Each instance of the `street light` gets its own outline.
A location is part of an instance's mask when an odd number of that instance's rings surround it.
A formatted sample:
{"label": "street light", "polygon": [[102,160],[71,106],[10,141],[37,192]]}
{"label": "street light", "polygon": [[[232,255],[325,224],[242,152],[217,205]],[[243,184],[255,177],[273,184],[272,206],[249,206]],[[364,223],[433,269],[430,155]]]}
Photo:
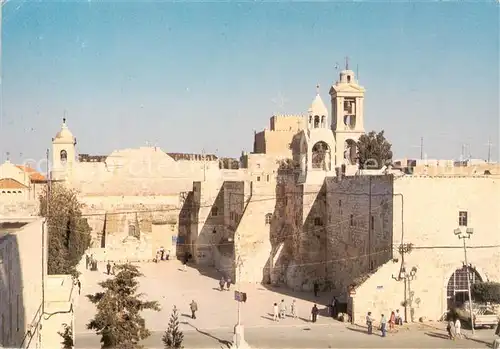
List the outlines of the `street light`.
{"label": "street light", "polygon": [[[412,300],[411,283],[415,278],[417,271],[417,267],[412,267],[408,272],[405,265],[403,262],[398,275],[396,278],[393,274],[392,278],[397,281],[404,281],[404,308],[405,322],[409,323],[408,322],[408,303],[411,307]],[[411,322],[413,322],[413,312],[411,308],[410,311]],[[407,297],[407,295],[408,294],[411,296]],[[408,292],[406,291],[408,287]]]}
{"label": "street light", "polygon": [[472,332],[473,336],[475,334],[474,323],[474,317],[472,307],[471,285],[470,278],[469,268],[470,268],[468,263],[467,254],[466,239],[470,239],[474,232],[473,228],[466,228],[465,234],[460,228],[454,229],[454,234],[461,240],[463,240],[464,255],[466,272],[467,276],[467,282],[469,302],[469,313],[471,324]]}
{"label": "street light", "polygon": [[[246,342],[244,338],[244,328],[241,319],[242,315],[241,306],[242,299],[240,298],[241,292],[241,271],[242,263],[241,256],[238,254],[236,262],[237,272],[238,270],[237,281],[237,290],[235,293],[235,299],[237,300],[238,304],[237,312],[238,316],[237,323],[234,328],[234,332],[232,349],[247,349],[251,347]],[[239,234],[237,240],[239,246],[240,238]],[[234,252],[236,255],[236,248],[234,248]]]}

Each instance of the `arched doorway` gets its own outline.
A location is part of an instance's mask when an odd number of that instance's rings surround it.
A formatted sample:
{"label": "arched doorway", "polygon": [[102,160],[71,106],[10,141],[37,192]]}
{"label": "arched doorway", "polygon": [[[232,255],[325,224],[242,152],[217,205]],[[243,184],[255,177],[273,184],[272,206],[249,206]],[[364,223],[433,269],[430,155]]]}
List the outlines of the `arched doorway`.
{"label": "arched doorway", "polygon": [[324,141],[319,141],[313,146],[312,151],[312,168],[315,169],[330,170],[330,161],[331,157],[330,148]]}
{"label": "arched doorway", "polygon": [[468,292],[467,275],[469,272],[470,281],[471,285],[482,281],[482,279],[478,272],[472,267],[463,266],[463,267],[458,269],[453,273],[448,282],[447,289],[447,303],[448,309],[455,307],[459,307],[463,305],[468,299]]}
{"label": "arched doorway", "polygon": [[355,165],[357,162],[357,144],[354,140],[350,139],[347,139],[344,145],[344,159],[347,165]]}

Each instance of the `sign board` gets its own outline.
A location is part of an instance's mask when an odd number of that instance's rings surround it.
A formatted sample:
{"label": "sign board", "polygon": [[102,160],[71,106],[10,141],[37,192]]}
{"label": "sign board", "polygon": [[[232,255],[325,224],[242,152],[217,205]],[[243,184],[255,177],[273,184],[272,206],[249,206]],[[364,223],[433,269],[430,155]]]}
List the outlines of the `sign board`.
{"label": "sign board", "polygon": [[234,291],[234,299],[239,302],[241,302],[241,293],[238,291]]}

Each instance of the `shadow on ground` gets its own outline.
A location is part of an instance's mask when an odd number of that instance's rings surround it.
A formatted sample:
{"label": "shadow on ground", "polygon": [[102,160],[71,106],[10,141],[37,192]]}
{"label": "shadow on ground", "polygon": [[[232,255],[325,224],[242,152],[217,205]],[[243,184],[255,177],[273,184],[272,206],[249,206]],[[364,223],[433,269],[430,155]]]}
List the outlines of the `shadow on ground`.
{"label": "shadow on ground", "polygon": [[203,331],[199,329],[195,326],[189,323],[187,323],[188,325],[194,329],[199,333],[204,335],[208,337],[218,341],[222,346],[224,348],[231,348],[232,343],[233,342],[222,339],[221,339],[213,335],[208,332]]}

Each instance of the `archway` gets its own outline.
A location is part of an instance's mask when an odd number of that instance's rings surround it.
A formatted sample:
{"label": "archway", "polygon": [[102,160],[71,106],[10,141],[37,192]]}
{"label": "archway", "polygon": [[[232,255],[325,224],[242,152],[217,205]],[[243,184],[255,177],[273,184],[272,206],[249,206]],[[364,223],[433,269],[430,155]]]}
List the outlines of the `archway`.
{"label": "archway", "polygon": [[355,165],[357,162],[358,154],[357,145],[355,141],[351,139],[347,139],[344,145],[344,159],[348,165]]}
{"label": "archway", "polygon": [[312,151],[312,168],[315,169],[330,170],[330,166],[331,152],[330,148],[327,143],[323,141],[319,141],[313,146]]}
{"label": "archway", "polygon": [[463,266],[462,268],[458,268],[451,276],[448,281],[447,288],[447,305],[448,309],[455,307],[459,307],[463,305],[468,299],[468,294],[467,273],[470,277],[470,285],[483,281],[480,275],[475,268],[471,267]]}

